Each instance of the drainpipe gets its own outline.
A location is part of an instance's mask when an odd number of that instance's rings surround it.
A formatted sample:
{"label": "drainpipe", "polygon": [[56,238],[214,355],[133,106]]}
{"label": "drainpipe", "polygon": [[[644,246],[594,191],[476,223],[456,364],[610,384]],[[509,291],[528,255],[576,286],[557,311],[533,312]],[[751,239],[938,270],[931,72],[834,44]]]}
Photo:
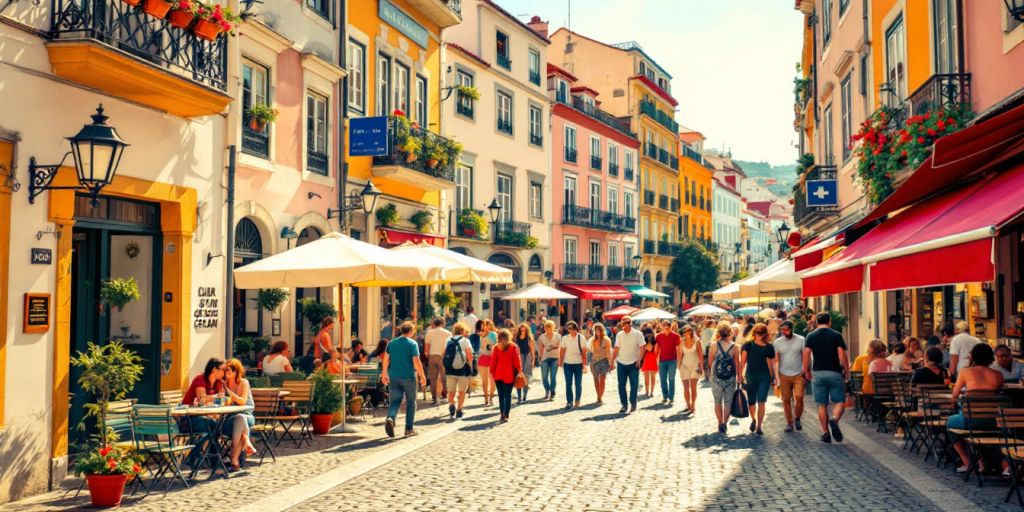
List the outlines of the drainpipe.
{"label": "drainpipe", "polygon": [[811,25],[812,31],[812,61],[811,68],[812,82],[814,93],[814,102],[815,106],[814,111],[815,127],[819,126],[820,119],[819,116],[818,85],[818,70],[817,61],[818,57],[817,34],[816,30],[817,20],[817,14],[812,14],[808,21]]}
{"label": "drainpipe", "polygon": [[[339,90],[341,94],[341,99],[339,103],[340,125],[337,135],[339,140],[339,159],[341,166],[338,176],[338,208],[343,207],[344,199],[347,195],[348,163],[345,157],[346,152],[345,145],[345,130],[347,125],[348,115],[347,107],[349,90],[347,84],[347,76],[339,81]],[[347,71],[347,38],[346,34],[347,22],[347,1],[337,1],[339,40],[338,64],[341,68]],[[339,217],[339,226],[346,235],[350,235],[351,226],[346,221],[345,213],[341,213]]]}
{"label": "drainpipe", "polygon": [[[962,0],[956,0],[955,8],[956,8],[957,32],[956,36],[957,40],[957,67],[956,71],[961,74],[965,73],[964,37],[964,28],[963,5]],[[963,88],[963,82],[961,82],[961,88]]]}
{"label": "drainpipe", "polygon": [[225,265],[226,272],[225,299],[231,294],[231,301],[225,300],[225,328],[226,332],[225,357],[230,358],[233,354],[233,294],[234,287],[233,268],[235,236],[234,229],[235,178],[236,168],[236,146],[233,144],[228,147],[227,190],[226,206],[227,210],[227,223]]}

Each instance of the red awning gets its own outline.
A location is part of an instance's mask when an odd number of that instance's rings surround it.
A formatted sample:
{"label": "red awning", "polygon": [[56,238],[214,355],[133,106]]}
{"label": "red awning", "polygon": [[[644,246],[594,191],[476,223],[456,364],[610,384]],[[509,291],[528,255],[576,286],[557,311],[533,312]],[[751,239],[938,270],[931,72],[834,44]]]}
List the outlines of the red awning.
{"label": "red awning", "polygon": [[444,248],[444,236],[438,235],[404,231],[386,228],[381,228],[381,242],[388,245],[397,246],[407,242],[417,243],[424,243]]}
{"label": "red awning", "polygon": [[582,299],[601,300],[612,300],[629,299],[633,296],[630,291],[620,285],[574,284],[560,284],[559,288]]}
{"label": "red awning", "polygon": [[1020,106],[952,134],[940,138],[935,142],[931,156],[917,168],[906,181],[857,225],[861,226],[923,199],[949,187],[966,178],[998,165],[1024,148],[1024,106]]}
{"label": "red awning", "polygon": [[[1024,212],[1024,163],[1003,173],[992,175],[920,202],[887,220],[844,249],[839,255],[807,273],[803,280],[805,296],[816,296],[850,292],[860,290],[864,272],[863,265],[871,265],[870,291],[993,280],[994,276],[992,245],[996,230]],[[855,279],[859,273],[861,281]]]}
{"label": "red awning", "polygon": [[801,271],[812,268],[820,264],[824,259],[824,252],[829,249],[839,244],[837,236],[832,236],[822,240],[816,239],[793,253],[794,267],[795,271]]}
{"label": "red awning", "polygon": [[639,310],[640,309],[627,305],[621,305],[603,313],[602,318],[605,320],[615,321],[620,319],[623,317]]}

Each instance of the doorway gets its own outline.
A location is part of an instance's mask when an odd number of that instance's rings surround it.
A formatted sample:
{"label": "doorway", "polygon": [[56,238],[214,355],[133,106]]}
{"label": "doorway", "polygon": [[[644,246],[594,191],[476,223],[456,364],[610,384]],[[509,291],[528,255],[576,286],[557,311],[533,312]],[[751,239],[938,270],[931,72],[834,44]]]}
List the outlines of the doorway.
{"label": "doorway", "polygon": [[[159,205],[101,196],[95,206],[87,196],[76,196],[75,225],[73,232],[70,354],[85,350],[90,342],[101,344],[118,341],[139,355],[144,365],[143,376],[128,396],[145,403],[156,403],[161,379],[160,338],[161,315],[160,302],[162,256],[162,238],[159,228]],[[100,290],[104,281],[112,278],[133,278],[137,284],[140,298],[117,310],[101,302]],[[69,389],[71,396],[68,427],[71,441],[82,441],[83,432],[78,427],[84,416],[84,405],[93,399],[82,391],[77,383],[82,371],[71,366]]]}

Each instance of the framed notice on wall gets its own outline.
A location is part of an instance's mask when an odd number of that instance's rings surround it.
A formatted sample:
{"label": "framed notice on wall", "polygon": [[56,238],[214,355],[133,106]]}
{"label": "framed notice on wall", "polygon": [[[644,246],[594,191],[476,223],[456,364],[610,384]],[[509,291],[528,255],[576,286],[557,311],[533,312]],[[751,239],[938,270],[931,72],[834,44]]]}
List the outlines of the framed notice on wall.
{"label": "framed notice on wall", "polygon": [[46,293],[25,293],[24,300],[23,333],[41,333],[48,332],[50,328],[50,318],[51,314],[50,307],[50,294]]}

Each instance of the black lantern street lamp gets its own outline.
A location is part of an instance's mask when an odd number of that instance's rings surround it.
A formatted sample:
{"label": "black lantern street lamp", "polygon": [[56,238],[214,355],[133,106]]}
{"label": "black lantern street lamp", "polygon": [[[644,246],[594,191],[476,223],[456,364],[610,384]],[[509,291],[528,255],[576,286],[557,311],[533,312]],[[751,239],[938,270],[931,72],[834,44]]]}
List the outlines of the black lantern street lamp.
{"label": "black lantern street lamp", "polygon": [[343,199],[342,203],[338,209],[328,209],[327,214],[328,220],[336,216],[342,219],[347,219],[343,215],[359,209],[363,210],[364,214],[368,214],[374,211],[376,202],[381,192],[372,182],[368,180],[361,191],[357,194],[353,194]]}
{"label": "black lantern street lamp", "polygon": [[[29,202],[34,205],[34,199],[45,190],[71,189],[76,190],[83,189],[91,196],[93,206],[99,205],[97,198],[102,188],[110,184],[115,175],[125,148],[129,145],[121,139],[114,127],[106,124],[108,117],[103,114],[104,110],[101,103],[92,117],[93,123],[86,125],[74,136],[68,138],[72,149],[65,154],[60,163],[53,165],[41,165],[36,163],[35,157],[30,157],[29,168]],[[74,160],[78,182],[78,186],[50,186],[59,169],[70,155]]]}
{"label": "black lantern street lamp", "polygon": [[1019,21],[1024,22],[1024,0],[1003,0],[1006,6],[1011,17]]}
{"label": "black lantern street lamp", "polygon": [[776,233],[778,242],[781,246],[787,242],[789,234],[791,230],[784,220],[783,224],[778,228]]}
{"label": "black lantern street lamp", "polygon": [[642,256],[638,254],[632,257],[632,262],[634,269],[638,271],[640,269],[642,262]]}
{"label": "black lantern street lamp", "polygon": [[492,223],[496,223],[502,207],[498,202],[495,197],[487,208],[489,212],[491,221]]}

